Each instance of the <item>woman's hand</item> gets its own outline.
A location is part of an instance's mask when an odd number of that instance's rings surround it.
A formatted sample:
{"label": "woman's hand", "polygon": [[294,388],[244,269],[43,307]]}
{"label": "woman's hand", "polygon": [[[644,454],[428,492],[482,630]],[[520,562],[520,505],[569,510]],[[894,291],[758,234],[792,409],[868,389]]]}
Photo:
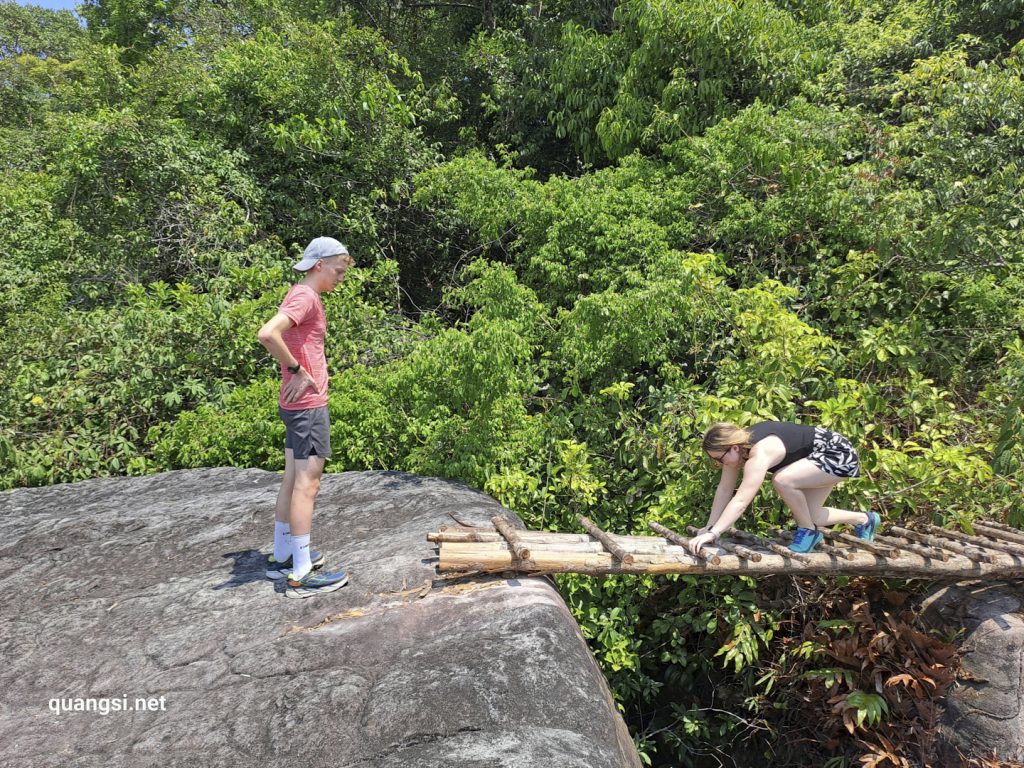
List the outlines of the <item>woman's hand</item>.
{"label": "woman's hand", "polygon": [[689,540],[688,547],[689,551],[696,556],[705,545],[712,543],[719,538],[716,534],[708,530],[703,530]]}

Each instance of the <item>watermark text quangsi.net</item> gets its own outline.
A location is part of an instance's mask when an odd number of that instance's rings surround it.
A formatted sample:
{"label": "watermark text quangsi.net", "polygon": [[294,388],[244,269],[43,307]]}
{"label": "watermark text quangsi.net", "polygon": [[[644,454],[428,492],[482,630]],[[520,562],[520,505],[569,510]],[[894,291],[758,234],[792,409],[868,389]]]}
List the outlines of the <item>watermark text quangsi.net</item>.
{"label": "watermark text quangsi.net", "polygon": [[145,712],[166,711],[166,697],[141,697],[131,698],[126,695],[118,698],[83,698],[79,697],[69,698],[53,698],[48,701],[48,709],[55,714],[61,714],[75,712],[96,712],[104,716],[111,713],[124,712]]}

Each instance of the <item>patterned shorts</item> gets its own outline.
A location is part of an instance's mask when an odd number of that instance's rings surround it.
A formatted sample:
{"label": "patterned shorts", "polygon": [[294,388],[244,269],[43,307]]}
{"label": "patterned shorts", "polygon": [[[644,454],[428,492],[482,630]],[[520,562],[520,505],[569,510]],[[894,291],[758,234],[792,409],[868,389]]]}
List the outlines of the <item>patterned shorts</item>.
{"label": "patterned shorts", "polygon": [[857,452],[848,439],[840,434],[821,427],[815,427],[815,431],[812,452],[806,457],[823,471],[835,477],[848,478],[854,478],[859,476],[860,462]]}

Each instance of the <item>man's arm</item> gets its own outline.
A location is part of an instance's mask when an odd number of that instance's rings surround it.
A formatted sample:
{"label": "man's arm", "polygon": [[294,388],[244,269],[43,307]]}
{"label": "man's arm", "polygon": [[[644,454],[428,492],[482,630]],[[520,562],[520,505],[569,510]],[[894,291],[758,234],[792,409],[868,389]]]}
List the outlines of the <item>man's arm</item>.
{"label": "man's arm", "polygon": [[286,314],[279,313],[262,326],[258,333],[259,341],[283,368],[298,366],[298,362],[288,349],[283,339],[283,333],[295,324]]}
{"label": "man's arm", "polygon": [[[285,368],[294,368],[300,365],[285,343],[283,337],[283,333],[294,325],[293,319],[282,313],[278,313],[262,326],[258,333],[258,338],[260,342],[281,366]],[[311,387],[315,389],[316,385],[310,373],[303,368],[299,367],[298,373],[293,375],[283,389],[283,393],[285,402],[294,402],[306,389]]]}

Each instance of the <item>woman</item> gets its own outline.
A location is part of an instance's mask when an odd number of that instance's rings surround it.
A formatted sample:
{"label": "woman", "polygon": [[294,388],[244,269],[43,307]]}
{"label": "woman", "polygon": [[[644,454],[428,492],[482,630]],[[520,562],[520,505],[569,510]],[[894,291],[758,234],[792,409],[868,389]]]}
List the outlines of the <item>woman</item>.
{"label": "woman", "polygon": [[[767,473],[773,473],[772,484],[794,516],[798,526],[790,549],[795,552],[810,552],[824,538],[818,527],[854,523],[856,535],[863,540],[872,541],[881,518],[874,512],[856,512],[825,507],[824,502],[834,487],[844,479],[859,476],[859,458],[854,448],[844,436],[823,428],[773,421],[757,423],[745,430],[731,423],[714,424],[706,433],[703,440],[703,449],[722,470],[708,523],[689,542],[689,550],[695,554],[705,545],[714,541],[736,523],[759,490]],[[737,482],[742,470],[743,478],[737,489]]]}

